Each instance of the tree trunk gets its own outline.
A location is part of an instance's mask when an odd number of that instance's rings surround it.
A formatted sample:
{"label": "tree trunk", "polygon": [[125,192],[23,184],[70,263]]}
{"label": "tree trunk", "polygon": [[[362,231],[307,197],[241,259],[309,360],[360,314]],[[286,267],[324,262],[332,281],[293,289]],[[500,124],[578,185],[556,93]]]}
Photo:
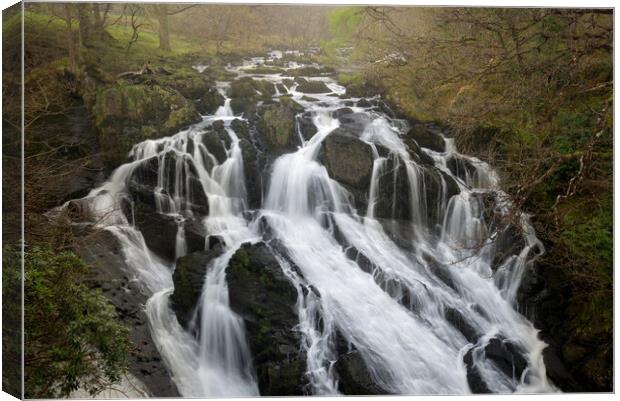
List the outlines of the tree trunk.
{"label": "tree trunk", "polygon": [[101,39],[103,37],[104,23],[101,13],[100,5],[97,3],[93,3],[92,6],[94,21],[93,28],[94,26],[94,33],[97,37]]}
{"label": "tree trunk", "polygon": [[68,68],[71,73],[75,75],[77,71],[77,67],[78,63],[77,56],[78,51],[76,42],[75,37],[72,26],[72,16],[71,9],[72,5],[66,4],[64,6],[64,10],[66,26],[66,34],[68,53]]}
{"label": "tree trunk", "polygon": [[93,30],[93,26],[92,22],[90,18],[90,7],[84,4],[76,4],[77,11],[79,24],[80,42],[85,43],[91,39]]}
{"label": "tree trunk", "polygon": [[162,4],[157,6],[157,17],[159,24],[159,49],[166,51],[170,51],[171,49],[170,43],[169,22],[168,17],[167,6]]}

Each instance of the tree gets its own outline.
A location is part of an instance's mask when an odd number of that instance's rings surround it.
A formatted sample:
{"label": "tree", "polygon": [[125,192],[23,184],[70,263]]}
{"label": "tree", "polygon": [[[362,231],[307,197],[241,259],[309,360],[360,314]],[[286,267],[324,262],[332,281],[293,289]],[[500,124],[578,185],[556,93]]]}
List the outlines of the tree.
{"label": "tree", "polygon": [[[25,345],[24,350],[25,398],[53,398],[66,397],[80,386],[94,395],[119,380],[127,367],[127,357],[129,350],[128,329],[118,322],[114,308],[100,292],[89,289],[84,283],[87,270],[82,261],[70,251],[55,252],[46,247],[28,247],[24,255],[24,311]],[[21,256],[19,247],[3,247],[3,290],[20,289]]]}
{"label": "tree", "polygon": [[193,5],[178,7],[172,7],[167,4],[152,4],[150,7],[159,24],[158,30],[159,42],[159,49],[166,51],[171,51],[170,38],[169,17],[173,15],[179,14],[197,5]]}

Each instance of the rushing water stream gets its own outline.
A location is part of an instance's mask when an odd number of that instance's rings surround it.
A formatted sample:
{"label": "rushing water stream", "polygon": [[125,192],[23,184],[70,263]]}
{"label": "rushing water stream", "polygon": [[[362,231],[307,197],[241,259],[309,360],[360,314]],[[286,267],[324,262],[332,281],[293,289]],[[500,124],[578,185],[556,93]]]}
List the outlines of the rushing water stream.
{"label": "rushing water stream", "polygon": [[[341,124],[332,112],[361,99],[346,97],[344,88],[328,77],[319,77],[332,92],[305,97],[295,84],[274,96],[289,95],[311,114],[317,131],[308,141],[300,134],[298,150],[280,155],[265,173],[267,185],[260,210],[248,210],[243,154],[238,136],[231,124],[234,118],[229,97],[214,115],[204,116],[202,122],[170,137],[135,144],[128,163],[118,168],[104,185],[91,191],[86,198],[96,224],[114,234],[120,241],[127,264],[150,298],[146,306],[153,337],[183,397],[259,395],[243,320],[231,310],[225,272],[230,258],[243,243],[277,239],[287,255],[277,255],[281,268],[298,291],[297,312],[311,394],[338,394],[338,378],[331,367],[337,357],[334,345],[337,330],[360,353],[377,385],[387,392],[401,394],[461,394],[471,392],[465,358],[469,360],[491,392],[537,392],[556,391],[547,380],[542,355],[544,347],[531,323],[515,310],[517,289],[526,263],[543,249],[524,215],[522,222],[525,244],[494,270],[491,265],[498,249],[484,216],[480,194],[492,194],[506,212],[510,201],[499,189],[496,175],[486,163],[458,153],[452,140],[446,137],[446,152],[421,149],[439,171],[455,180],[461,192],[448,198],[445,179],[436,202],[437,218],[429,217],[423,166],[407,152],[405,124],[374,108],[351,106],[353,112],[366,114],[368,120],[360,139],[372,147],[374,160],[366,213],[358,213],[346,188],[331,178],[319,155],[326,139]],[[202,222],[207,233],[222,238],[226,250],[211,262],[191,330],[183,329],[169,305],[174,267],[149,250],[128,209],[128,180],[143,161],[158,159],[156,212],[176,217],[179,222],[175,246],[176,258],[188,253],[184,223],[195,188],[190,179],[196,175],[208,200],[209,214]],[[376,206],[382,190],[378,179],[402,167],[407,176],[410,222],[406,244],[396,243],[387,229],[390,223],[376,217]],[[528,367],[511,375],[485,356],[485,348],[500,337],[519,349]],[[229,136],[225,160],[220,162],[201,140],[204,129],[221,120]],[[478,335],[472,343],[454,324],[455,313]],[[464,159],[474,168],[457,175],[449,166],[450,159]],[[259,78],[281,84],[287,76],[262,74]],[[243,68],[265,62],[265,57],[246,61]],[[220,82],[217,88],[226,96],[228,83]],[[228,67],[240,76],[249,75],[239,67]],[[302,291],[303,285],[310,285],[318,291]]]}

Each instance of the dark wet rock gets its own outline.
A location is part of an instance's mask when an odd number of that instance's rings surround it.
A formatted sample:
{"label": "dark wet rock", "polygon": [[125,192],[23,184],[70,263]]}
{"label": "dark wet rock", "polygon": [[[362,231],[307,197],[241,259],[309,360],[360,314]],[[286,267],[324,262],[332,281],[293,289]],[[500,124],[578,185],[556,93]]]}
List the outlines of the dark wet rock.
{"label": "dark wet rock", "polygon": [[319,100],[316,98],[304,95],[304,96],[301,97],[301,100],[313,102],[315,102]]}
{"label": "dark wet rock", "polygon": [[486,358],[492,362],[503,372],[509,377],[520,379],[523,372],[527,367],[528,363],[522,354],[524,352],[519,347],[510,341],[497,338],[492,338],[488,343],[484,350]]}
{"label": "dark wet rock", "polygon": [[410,136],[403,136],[401,138],[407,147],[411,158],[413,160],[420,165],[427,166],[434,166],[434,160],[424,151],[421,148]]}
{"label": "dark wet rock", "polygon": [[320,81],[312,80],[307,80],[304,78],[299,78],[299,77],[294,80],[298,83],[296,90],[300,92],[312,94],[317,93],[327,93],[331,92],[331,91],[324,82]]}
{"label": "dark wet rock", "polygon": [[376,384],[361,355],[358,351],[353,351],[339,357],[334,367],[339,377],[339,390],[346,395],[376,395],[387,394],[387,392]]}
{"label": "dark wet rock", "polygon": [[183,327],[188,328],[200,299],[206,275],[210,262],[222,254],[222,247],[217,245],[207,251],[199,251],[187,254],[177,260],[175,270],[173,274],[174,290],[170,297],[170,305],[176,315],[179,322]]}
{"label": "dark wet rock", "polygon": [[173,216],[161,214],[156,212],[152,209],[143,207],[143,204],[137,204],[134,209],[134,221],[135,225],[140,231],[148,248],[159,257],[169,261],[174,261],[176,254],[175,244],[178,225],[177,219]]}
{"label": "dark wet rock", "polygon": [[464,158],[456,156],[453,156],[447,159],[447,167],[450,169],[451,173],[465,182],[469,182],[468,178],[473,179],[476,175],[476,169],[474,165],[468,160]]}
{"label": "dark wet rock", "polygon": [[429,255],[424,255],[423,257],[426,263],[426,267],[430,272],[432,277],[439,279],[439,282],[444,284],[452,289],[452,290],[457,291],[456,285],[449,271],[450,267],[440,264],[433,256]]}
{"label": "dark wet rock", "polygon": [[354,137],[332,133],[325,140],[323,144],[323,158],[330,177],[348,186],[362,190],[369,188],[373,165],[373,159],[372,150],[368,144]]}
{"label": "dark wet rock", "polygon": [[399,156],[392,155],[387,161],[378,178],[378,184],[377,198],[375,202],[374,215],[378,218],[401,220],[410,221],[413,217],[411,213],[411,204],[409,184],[406,168],[403,162],[397,159]]}
{"label": "dark wet rock", "polygon": [[447,306],[444,312],[446,319],[452,326],[462,333],[465,338],[471,343],[476,343],[478,339],[479,335],[478,331],[471,325],[459,311],[455,309]]}
{"label": "dark wet rock", "polygon": [[197,171],[190,157],[186,155],[180,155],[174,151],[170,151],[161,156],[152,157],[141,162],[134,170],[129,178],[128,187],[130,193],[136,202],[148,205],[153,209],[155,206],[155,191],[159,191],[158,176],[160,169],[160,163],[163,163],[163,194],[169,194],[174,193],[177,168],[181,168],[180,174],[181,178],[180,193],[186,196],[186,207],[193,212],[199,214],[204,215],[208,214],[208,200],[203,186],[198,177]]}
{"label": "dark wet rock", "polygon": [[446,208],[451,197],[460,193],[460,189],[457,183],[452,177],[440,170],[432,167],[423,169],[423,176],[426,202],[427,220],[430,227],[436,224],[441,226],[443,222],[443,217],[444,211],[442,206]]}
{"label": "dark wet rock", "polygon": [[347,113],[349,114],[344,114],[339,117],[340,125],[334,132],[345,134],[357,137],[360,137],[363,133],[365,129],[371,121],[371,117],[366,113]]}
{"label": "dark wet rock", "polygon": [[89,275],[87,283],[91,287],[100,289],[105,297],[112,303],[121,322],[132,329],[129,332],[129,339],[133,345],[132,350],[128,355],[129,367],[129,372],[145,385],[150,396],[155,397],[179,397],[180,395],[163,361],[151,336],[144,305],[150,296],[145,288],[140,287],[130,274],[132,270],[126,264],[121,245],[118,240],[111,232],[104,230],[97,230],[85,235],[78,237],[73,249],[89,267]]}
{"label": "dark wet rock", "polygon": [[472,393],[477,394],[482,394],[491,393],[491,392],[478,369],[474,364],[473,357],[473,347],[464,356],[463,361],[466,367],[468,384]]}
{"label": "dark wet rock", "polygon": [[370,101],[364,98],[361,98],[357,103],[357,107],[361,107],[365,108],[372,107],[373,105]]}
{"label": "dark wet rock", "polygon": [[414,228],[410,221],[389,219],[390,218],[376,218],[381,224],[385,232],[392,241],[401,248],[405,250],[412,251],[413,249],[415,234]]}
{"label": "dark wet rock", "polygon": [[282,96],[278,104],[270,105],[261,109],[258,125],[258,130],[262,135],[268,148],[277,153],[281,153],[293,150],[299,145],[299,139],[295,132],[295,121],[296,115],[305,111],[301,106],[289,97]]}
{"label": "dark wet rock", "polygon": [[346,107],[345,108],[341,108],[336,110],[331,113],[332,117],[338,119],[343,116],[347,114],[352,114],[353,112],[352,108]]}
{"label": "dark wet rock", "polygon": [[307,141],[311,139],[316,133],[318,131],[313,121],[313,116],[311,112],[307,112],[297,116],[296,120],[297,128],[301,134],[303,138]]}
{"label": "dark wet rock", "polygon": [[409,135],[421,146],[438,152],[445,152],[445,140],[443,139],[438,131],[431,128],[427,125],[419,123],[412,124],[411,130]]}
{"label": "dark wet rock", "polygon": [[217,121],[210,127],[206,131],[202,136],[202,141],[209,152],[215,157],[219,164],[223,163],[227,158],[227,149],[229,149],[232,141],[229,134],[226,131],[221,121]]}
{"label": "dark wet rock", "polygon": [[[565,364],[559,356],[554,347],[549,346],[543,350],[543,359],[548,377],[553,383],[564,391],[571,392],[578,392],[587,391],[575,378],[570,372]],[[577,361],[582,360],[585,355],[580,358],[577,358]]]}
{"label": "dark wet rock", "polygon": [[257,155],[256,149],[252,143],[245,139],[241,139],[239,145],[241,149],[244,165],[244,174],[248,205],[251,209],[256,209],[260,207],[262,199],[262,176],[260,173],[261,169]]}
{"label": "dark wet rock", "polygon": [[523,351],[518,346],[511,342],[500,338],[493,337],[482,350],[475,347],[470,349],[465,355],[463,360],[467,370],[467,379],[471,390],[475,393],[489,393],[490,391],[474,361],[474,353],[478,353],[483,352],[483,356],[502,371],[506,375],[510,378],[520,379],[528,364],[526,358],[522,355]]}
{"label": "dark wet rock", "polygon": [[305,377],[305,357],[301,351],[299,331],[294,330],[299,321],[296,312],[297,292],[285,275],[271,251],[264,243],[252,245],[243,244],[232,257],[226,272],[230,298],[230,306],[244,321],[251,350],[259,388],[261,395],[300,395],[304,393]]}

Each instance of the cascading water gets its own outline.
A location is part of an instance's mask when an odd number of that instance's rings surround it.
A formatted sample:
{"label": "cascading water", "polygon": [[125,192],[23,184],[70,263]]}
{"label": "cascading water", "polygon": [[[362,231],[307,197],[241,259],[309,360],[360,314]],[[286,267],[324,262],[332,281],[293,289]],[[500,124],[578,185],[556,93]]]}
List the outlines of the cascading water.
{"label": "cascading water", "polygon": [[[259,394],[243,320],[231,310],[225,272],[230,259],[242,243],[276,239],[282,246],[274,253],[284,273],[298,292],[297,313],[311,394],[339,394],[338,377],[333,368],[338,356],[334,339],[341,335],[361,356],[375,384],[387,392],[401,394],[459,394],[472,392],[471,375],[477,375],[490,392],[539,392],[556,390],[547,380],[542,355],[545,344],[538,339],[535,327],[513,308],[524,267],[542,248],[525,216],[521,219],[526,244],[493,270],[496,247],[480,196],[495,195],[500,213],[508,208],[509,199],[499,191],[496,174],[485,163],[458,153],[451,139],[445,138],[445,152],[421,148],[433,166],[424,165],[411,155],[405,136],[407,127],[375,108],[349,106],[361,99],[341,97],[346,91],[329,78],[320,78],[332,92],[307,96],[294,85],[285,89],[312,117],[316,133],[308,140],[298,131],[301,146],[295,151],[280,155],[271,166],[263,204],[259,210],[248,210],[243,154],[238,136],[231,124],[235,118],[229,100],[200,123],[176,135],[135,145],[130,156],[132,161],[118,168],[108,182],[85,197],[92,219],[119,239],[127,264],[150,298],[146,306],[152,335],[182,396],[234,396]],[[181,326],[169,305],[174,267],[151,252],[126,205],[132,197],[132,177],[150,161],[156,161],[155,212],[173,217],[177,225],[174,254],[176,259],[188,253],[186,224],[197,219],[208,235],[219,237],[224,245],[222,253],[208,264],[201,296],[189,331]],[[341,126],[332,113],[346,105],[368,120],[358,138],[371,148],[373,161],[365,213],[352,200],[350,190],[330,176],[321,156],[325,140]],[[386,176],[394,192],[400,179],[407,183],[408,221],[379,218],[378,206]],[[486,351],[499,342],[524,361],[524,369],[508,372]],[[223,123],[225,160],[218,160],[215,148],[208,148],[200,138],[216,123]],[[208,201],[208,213],[203,216],[195,210],[196,192],[203,191]],[[406,244],[396,242],[387,228],[399,225],[409,233]],[[438,195],[427,195],[428,168],[436,169]],[[265,61],[261,57],[228,70],[245,76],[241,69]],[[277,74],[260,76],[270,82],[281,83],[286,77]],[[453,180],[459,192],[450,196],[447,180]],[[465,159],[473,169],[450,168]],[[225,95],[228,83],[218,82],[218,90]],[[393,217],[397,206],[395,197],[390,208]],[[282,57],[282,52],[273,52],[272,58]],[[429,218],[431,209],[436,210],[436,217]],[[276,89],[275,99],[285,94]]]}

